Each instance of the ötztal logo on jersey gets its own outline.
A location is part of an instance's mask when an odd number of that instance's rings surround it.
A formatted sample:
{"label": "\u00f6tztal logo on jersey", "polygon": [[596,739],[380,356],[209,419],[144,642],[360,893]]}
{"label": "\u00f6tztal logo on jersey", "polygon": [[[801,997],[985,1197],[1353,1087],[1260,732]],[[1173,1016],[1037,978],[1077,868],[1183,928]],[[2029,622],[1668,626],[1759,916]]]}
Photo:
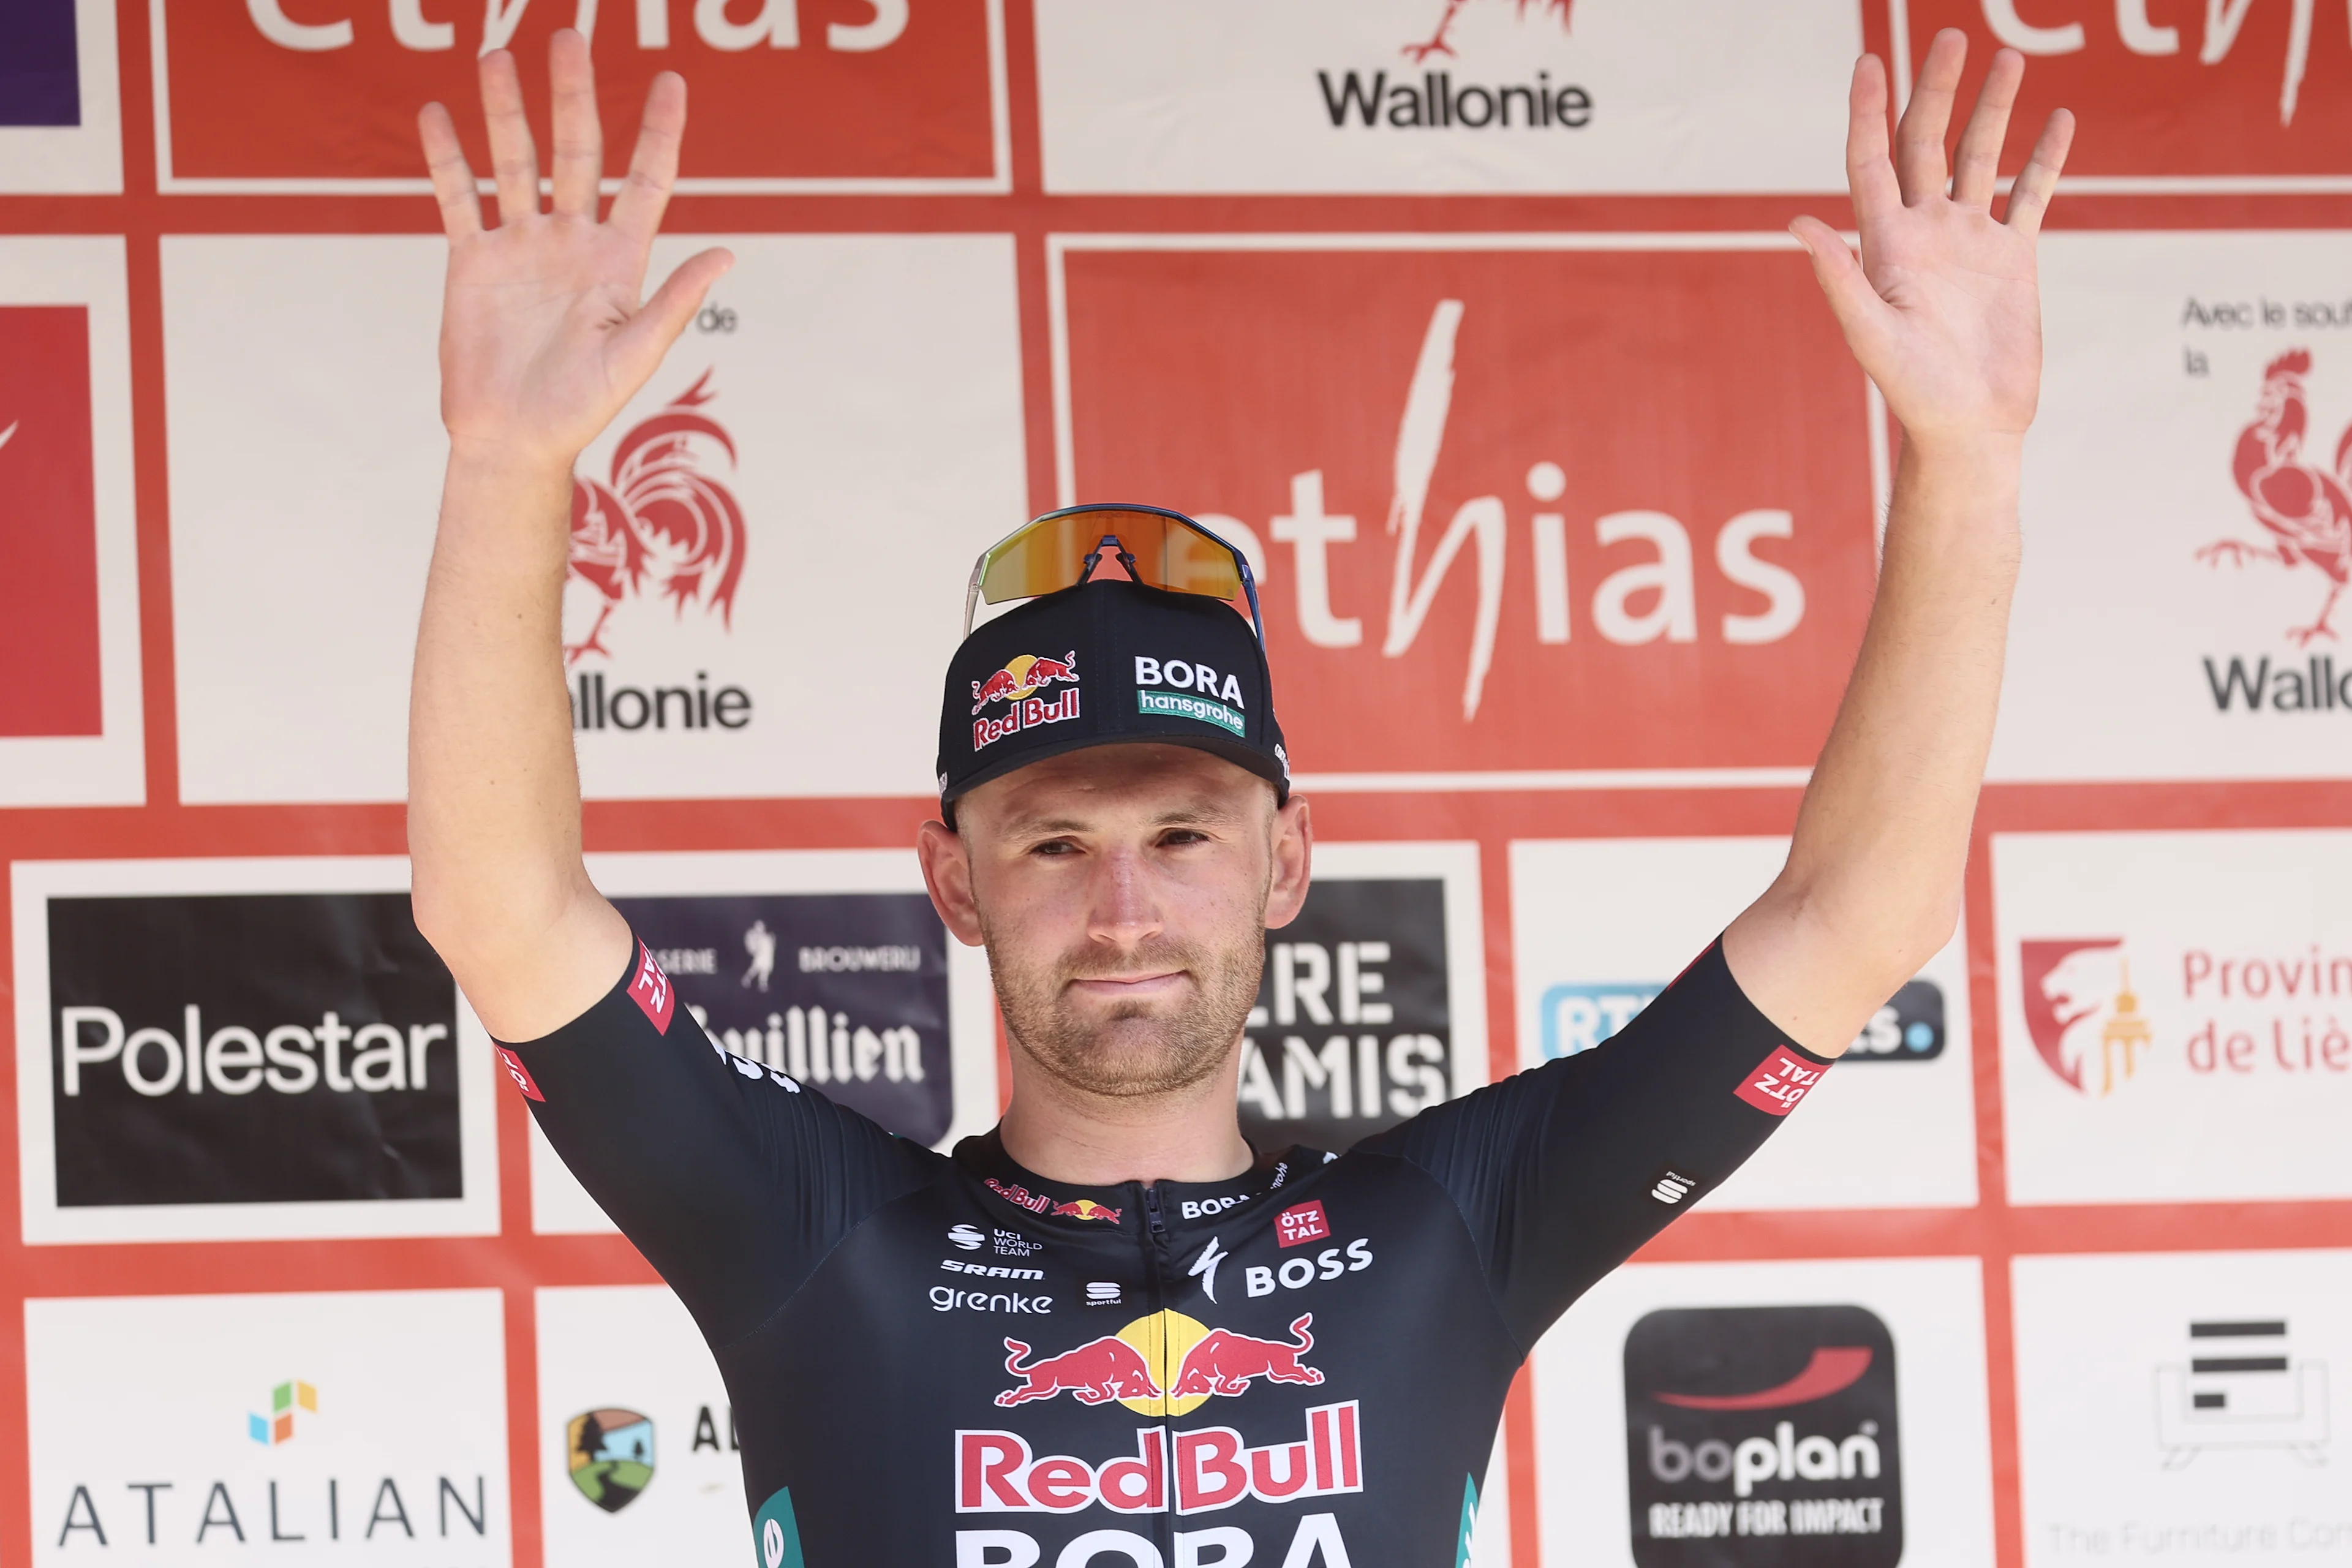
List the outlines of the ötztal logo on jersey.
{"label": "\u00f6tztal logo on jersey", "polygon": [[[1326,773],[1387,772],[1416,764],[1395,752],[1398,732],[1442,738],[1444,766],[1459,770],[1803,765],[1834,711],[1831,664],[1852,658],[1873,577],[1870,401],[1796,251],[1473,250],[1124,250],[1093,242],[1062,250],[1069,391],[1065,482],[1071,492],[1169,494],[1259,561],[1269,656],[1283,669],[1294,752]],[[1698,342],[1675,325],[1692,291],[1718,301]],[[1686,437],[1706,449],[1705,463],[1666,462],[1658,454]]]}
{"label": "\u00f6tztal logo on jersey", "polygon": [[[2327,951],[2315,942],[2300,952],[2282,946],[2257,951],[2189,944],[2170,952],[2111,935],[2024,939],[2018,943],[2019,1003],[2037,1057],[2054,1077],[2084,1097],[2102,1100],[2154,1074],[2227,1082],[2285,1078],[2303,1084],[2352,1079],[2352,953]],[[2137,984],[2133,977],[2135,947],[2142,953]]]}

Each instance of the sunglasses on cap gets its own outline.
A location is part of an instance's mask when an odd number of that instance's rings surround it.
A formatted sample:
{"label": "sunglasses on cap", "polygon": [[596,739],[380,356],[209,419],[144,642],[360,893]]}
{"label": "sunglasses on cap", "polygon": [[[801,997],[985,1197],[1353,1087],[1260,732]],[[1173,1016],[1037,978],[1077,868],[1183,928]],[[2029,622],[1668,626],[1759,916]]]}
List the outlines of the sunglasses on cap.
{"label": "sunglasses on cap", "polygon": [[968,587],[962,631],[969,637],[977,605],[1046,595],[1088,580],[1108,549],[1134,580],[1152,588],[1230,601],[1244,597],[1260,647],[1265,635],[1254,576],[1244,552],[1191,518],[1169,510],[1145,506],[1097,504],[1063,509],[1040,516],[984,551],[976,561]]}

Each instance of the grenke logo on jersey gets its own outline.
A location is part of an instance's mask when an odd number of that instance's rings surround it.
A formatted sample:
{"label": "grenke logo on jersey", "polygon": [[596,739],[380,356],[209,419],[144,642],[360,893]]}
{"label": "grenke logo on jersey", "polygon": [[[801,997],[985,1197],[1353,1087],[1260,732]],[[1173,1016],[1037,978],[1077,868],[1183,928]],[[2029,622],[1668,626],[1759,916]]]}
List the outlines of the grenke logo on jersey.
{"label": "grenke logo on jersey", "polygon": [[1895,1568],[1904,1542],[1893,1341],[1884,1322],[1858,1306],[1661,1310],[1643,1316],[1627,1334],[1624,1360],[1632,1548],[1639,1568]]}
{"label": "grenke logo on jersey", "polygon": [[[1869,394],[1796,250],[1122,250],[1090,247],[1065,252],[1074,491],[1167,495],[1265,561],[1261,596],[1296,758],[1325,773],[1455,770],[1805,766],[1826,731],[1873,589]],[[1400,733],[1433,742],[1402,753]]]}
{"label": "grenke logo on jersey", "polygon": [[[473,61],[488,49],[509,47],[525,59],[541,58],[552,30],[572,26],[591,36],[607,125],[631,124],[657,70],[683,71],[693,87],[695,132],[681,149],[682,178],[755,189],[803,183],[984,186],[997,183],[990,59],[994,5],[920,5],[896,0],[501,0],[464,6],[435,0],[253,0],[227,6],[203,0],[158,0],[159,104],[168,105],[162,146],[164,181],[340,189],[420,181],[412,122],[417,102],[471,102]],[[630,138],[616,134],[607,148],[607,177],[625,174]],[[474,167],[489,168],[478,124],[459,118]],[[539,146],[549,146],[543,104],[533,104]]]}
{"label": "grenke logo on jersey", "polygon": [[[2069,106],[2103,132],[2067,163],[2069,177],[2260,182],[2291,177],[2352,174],[2352,58],[2339,9],[2307,0],[2257,5],[2246,0],[2210,0],[2204,6],[2124,0],[1895,0],[1907,17],[1915,68],[1939,28],[1961,27],[1972,36],[1971,65],[1979,70],[1994,47],[2016,47],[2032,61],[2012,122],[2038,126],[2054,106]],[[2025,146],[2020,142],[2001,172],[2011,173]]]}
{"label": "grenke logo on jersey", "polygon": [[1248,1017],[1240,1077],[1240,1104],[1244,1130],[1259,1147],[1277,1148],[1295,1142],[1336,1152],[1449,1098],[1453,1069],[1443,879],[1324,879],[1313,884],[1299,917],[1269,937],[1258,1002]]}
{"label": "grenke logo on jersey", "polygon": [[615,899],[688,1012],[729,1052],[807,1083],[898,1134],[927,1145],[945,1135],[953,1108],[945,931],[924,894],[741,894]]}
{"label": "grenke logo on jersey", "polygon": [[405,893],[50,898],[47,910],[58,1201],[62,1206],[457,1198],[462,1194],[454,981],[415,928]]}
{"label": "grenke logo on jersey", "polygon": [[574,476],[563,611],[574,731],[656,737],[673,731],[741,731],[753,723],[753,697],[742,685],[714,681],[707,669],[667,684],[630,684],[615,668],[613,641],[625,647],[631,624],[663,611],[680,620],[692,609],[730,626],[747,548],[745,517],[731,490],[713,473],[715,457],[733,467],[737,448],[724,426],[701,409],[715,398],[708,370],[665,408],[630,428],[615,445],[606,481]]}

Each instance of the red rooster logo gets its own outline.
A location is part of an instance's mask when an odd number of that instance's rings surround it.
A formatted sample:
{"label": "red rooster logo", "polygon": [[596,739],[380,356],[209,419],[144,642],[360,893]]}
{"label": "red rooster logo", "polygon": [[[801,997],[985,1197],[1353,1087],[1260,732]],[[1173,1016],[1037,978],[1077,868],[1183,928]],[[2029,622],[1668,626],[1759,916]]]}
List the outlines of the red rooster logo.
{"label": "red rooster logo", "polygon": [[697,440],[713,441],[734,465],[737,452],[725,429],[698,409],[712,399],[708,370],[686,392],[628,432],[614,448],[607,484],[574,476],[568,572],[594,589],[604,601],[586,637],[565,648],[567,665],[593,651],[611,656],[600,637],[614,609],[631,596],[657,587],[680,616],[689,603],[715,611],[728,623],[742,569],[744,526],[741,510],[728,489],[701,472]]}
{"label": "red rooster logo", "polygon": [[2329,581],[2326,597],[2313,626],[2290,628],[2289,635],[2304,647],[2321,636],[2336,639],[2328,621],[2352,568],[2352,426],[2338,439],[2331,472],[2304,459],[2303,448],[2309,420],[2303,379],[2311,371],[2311,353],[2296,348],[2267,365],[2254,420],[2238,435],[2231,470],[2256,519],[2273,538],[2269,547],[2228,538],[2198,551],[2197,558],[2214,565],[2225,558],[2241,566],[2247,558],[2274,559],[2288,568],[2304,562],[2316,567]]}
{"label": "red rooster logo", "polygon": [[[1453,58],[1455,53],[1447,38],[1457,14],[1468,0],[1444,0],[1444,9],[1435,31],[1425,43],[1406,45],[1401,52],[1416,63],[1423,63],[1433,53]],[[1523,19],[1531,3],[1547,12],[1557,12],[1563,31],[1569,28],[1573,0],[1514,0]]]}

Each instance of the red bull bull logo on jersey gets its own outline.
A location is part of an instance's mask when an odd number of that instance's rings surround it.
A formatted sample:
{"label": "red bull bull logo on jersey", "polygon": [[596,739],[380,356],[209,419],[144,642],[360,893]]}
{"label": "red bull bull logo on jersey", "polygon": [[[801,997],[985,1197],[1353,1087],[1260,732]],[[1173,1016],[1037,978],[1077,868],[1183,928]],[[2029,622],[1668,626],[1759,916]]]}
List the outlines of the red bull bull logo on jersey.
{"label": "red bull bull logo on jersey", "polygon": [[1022,1382],[996,1395],[995,1404],[1008,1408],[1068,1393],[1084,1405],[1097,1405],[1116,1400],[1141,1415],[1183,1415],[1213,1397],[1240,1395],[1255,1381],[1311,1386],[1322,1384],[1326,1374],[1301,1359],[1313,1351],[1312,1313],[1301,1314],[1289,1324],[1287,1340],[1262,1338],[1221,1327],[1212,1328],[1182,1313],[1164,1310],[1136,1319],[1119,1330],[1056,1354],[1038,1358],[1027,1343],[1008,1338],[1006,1369]]}
{"label": "red bull bull logo on jersey", "polygon": [[1019,1184],[1005,1184],[992,1176],[984,1182],[988,1189],[1006,1201],[1031,1213],[1118,1223],[1122,1218],[1123,1209],[1104,1205],[1087,1197],[1064,1203],[1042,1193],[1033,1193]]}
{"label": "red bull bull logo on jersey", "polygon": [[[982,680],[971,682],[974,751],[1023,730],[1078,718],[1080,710],[1080,694],[1074,649],[1061,658],[1022,654]],[[1035,695],[1040,689],[1056,683],[1066,683],[1070,689],[1051,699]],[[1008,704],[1003,717],[984,715],[982,710],[999,700]]]}
{"label": "red bull bull logo on jersey", "polygon": [[1072,1456],[1035,1455],[1024,1436],[1009,1431],[960,1430],[956,1433],[956,1508],[959,1512],[1075,1512],[1097,1504],[1124,1514],[1173,1511],[1187,1514],[1224,1509],[1249,1499],[1279,1504],[1363,1490],[1359,1404],[1353,1401],[1307,1409],[1303,1438],[1251,1447],[1233,1427],[1221,1426],[1170,1433],[1164,1426],[1138,1429],[1135,1452],[1094,1464]]}

